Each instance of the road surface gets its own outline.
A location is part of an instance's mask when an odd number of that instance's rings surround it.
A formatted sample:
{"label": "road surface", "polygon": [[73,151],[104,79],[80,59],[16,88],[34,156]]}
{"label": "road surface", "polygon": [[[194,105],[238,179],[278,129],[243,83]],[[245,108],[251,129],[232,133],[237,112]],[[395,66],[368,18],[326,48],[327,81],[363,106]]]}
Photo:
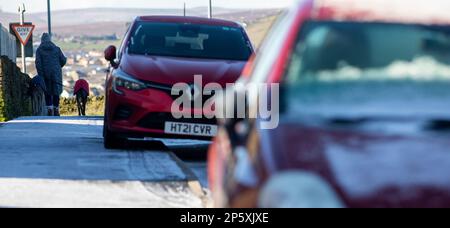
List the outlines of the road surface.
{"label": "road surface", "polygon": [[185,164],[162,146],[154,143],[142,145],[142,143],[129,150],[104,150],[102,142],[102,128],[103,122],[101,118],[91,117],[84,118],[72,117],[51,118],[47,117],[26,117],[5,123],[0,126],[0,207],[204,207],[210,205],[204,186],[207,187],[204,163],[193,163]]}

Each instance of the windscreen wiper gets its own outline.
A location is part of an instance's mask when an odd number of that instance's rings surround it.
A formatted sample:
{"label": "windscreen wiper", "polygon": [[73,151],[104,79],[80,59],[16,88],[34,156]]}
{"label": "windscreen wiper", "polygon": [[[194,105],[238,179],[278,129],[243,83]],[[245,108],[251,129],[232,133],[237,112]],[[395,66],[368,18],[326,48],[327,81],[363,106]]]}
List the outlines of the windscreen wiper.
{"label": "windscreen wiper", "polygon": [[438,120],[433,120],[429,122],[426,126],[426,130],[433,131],[441,131],[450,132],[450,119],[440,119]]}
{"label": "windscreen wiper", "polygon": [[326,122],[330,125],[337,126],[341,126],[348,127],[360,125],[371,121],[374,119],[368,118],[333,118],[331,119],[330,119]]}

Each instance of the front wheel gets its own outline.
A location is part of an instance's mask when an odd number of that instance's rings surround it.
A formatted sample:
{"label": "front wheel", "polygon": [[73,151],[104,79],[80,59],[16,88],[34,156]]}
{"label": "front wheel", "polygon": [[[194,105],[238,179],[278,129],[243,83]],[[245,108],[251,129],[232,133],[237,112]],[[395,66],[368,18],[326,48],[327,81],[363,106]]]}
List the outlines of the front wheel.
{"label": "front wheel", "polygon": [[104,144],[105,149],[112,149],[121,148],[119,147],[123,145],[124,139],[119,138],[116,134],[112,132],[108,129],[107,124],[106,117],[105,119],[103,128]]}
{"label": "front wheel", "polygon": [[119,138],[113,133],[106,129],[105,128],[104,137],[104,145],[105,149],[115,149],[120,147],[122,143],[121,143],[123,140]]}

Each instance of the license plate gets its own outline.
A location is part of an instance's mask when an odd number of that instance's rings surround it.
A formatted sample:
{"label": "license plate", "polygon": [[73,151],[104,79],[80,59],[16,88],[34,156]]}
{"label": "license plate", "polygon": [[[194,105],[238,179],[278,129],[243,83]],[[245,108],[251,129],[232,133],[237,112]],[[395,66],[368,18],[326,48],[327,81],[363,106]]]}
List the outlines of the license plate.
{"label": "license plate", "polygon": [[215,125],[198,124],[184,123],[170,122],[166,122],[165,125],[165,133],[170,134],[184,135],[193,136],[199,136],[212,137],[216,136],[218,127]]}

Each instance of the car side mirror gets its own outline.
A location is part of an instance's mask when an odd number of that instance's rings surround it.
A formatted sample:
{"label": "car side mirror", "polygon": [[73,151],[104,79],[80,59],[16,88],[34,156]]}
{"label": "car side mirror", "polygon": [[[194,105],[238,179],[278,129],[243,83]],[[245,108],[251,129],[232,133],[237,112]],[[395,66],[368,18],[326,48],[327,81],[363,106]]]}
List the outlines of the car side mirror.
{"label": "car side mirror", "polygon": [[112,46],[107,47],[104,52],[105,59],[110,62],[113,67],[115,67],[117,64],[116,65],[115,60],[117,57],[117,50],[115,46],[111,45]]}

